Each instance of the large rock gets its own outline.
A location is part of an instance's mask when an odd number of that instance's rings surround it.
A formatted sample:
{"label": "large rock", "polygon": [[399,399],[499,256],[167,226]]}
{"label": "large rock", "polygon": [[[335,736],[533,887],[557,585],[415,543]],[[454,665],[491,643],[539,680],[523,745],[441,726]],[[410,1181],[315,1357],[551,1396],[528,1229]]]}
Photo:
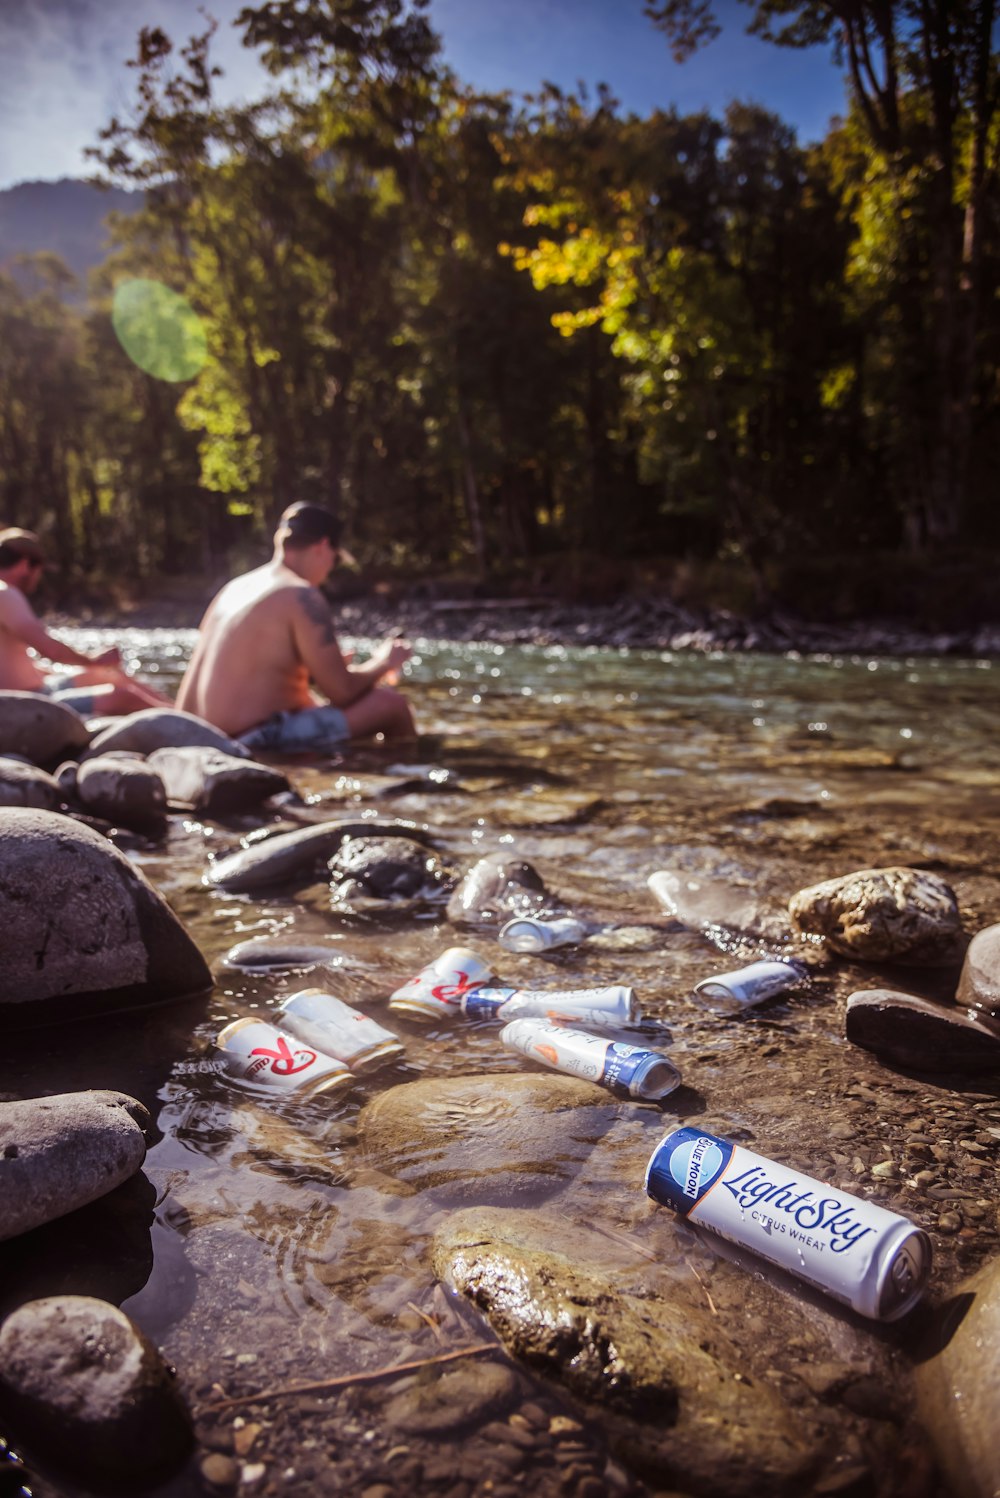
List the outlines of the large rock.
{"label": "large rock", "polygon": [[394,1087],[378,1095],[362,1109],[358,1122],[361,1145],[368,1163],[417,1189],[430,1191],[438,1201],[487,1202],[539,1201],[560,1191],[576,1174],[619,1115],[621,1106],[587,1082],[564,1076],[496,1074],[451,1078],[431,1078]]}
{"label": "large rock", "polygon": [[846,1013],[846,1036],[849,1041],[873,1052],[881,1059],[907,1069],[928,1072],[1000,1072],[1000,1034],[992,1032],[982,1023],[956,1006],[938,1004],[924,998],[893,990],[875,989],[853,993],[848,999]]}
{"label": "large rock", "polygon": [[961,958],[964,940],[956,898],[950,887],[936,875],[924,871],[901,867],[861,870],[799,891],[789,902],[790,915],[800,930],[823,936],[831,948],[845,956],[871,962],[896,962],[911,965],[946,966]]}
{"label": "large rock", "polygon": [[326,875],[326,863],[349,836],[405,837],[428,843],[429,837],[424,830],[410,822],[345,820],[324,822],[308,828],[274,835],[213,863],[205,877],[207,883],[233,893],[251,893],[284,885],[304,885]]}
{"label": "large rock", "polygon": [[995,1259],[962,1286],[939,1312],[927,1359],[917,1366],[916,1381],[919,1413],[928,1431],[951,1490],[959,1498],[994,1498],[1000,1490],[1000,1357],[1000,1259]]}
{"label": "large rock", "polygon": [[0,812],[0,929],[4,934],[4,968],[0,1004],[5,1023],[37,1023],[49,1018],[152,1003],[208,990],[212,979],[204,960],[165,900],[124,855],[93,830],[57,813],[9,808]]}
{"label": "large rock", "polygon": [[125,1094],[108,1091],[91,1091],[0,1103],[0,1240],[8,1239],[65,1215],[111,1191],[141,1168],[146,1150],[144,1131],[151,1122],[143,1105]]}
{"label": "large rock", "polygon": [[956,996],[958,1004],[1000,1020],[1000,925],[994,925],[974,934],[966,953]]}
{"label": "large rock", "polygon": [[185,746],[158,749],[149,756],[149,764],[162,778],[170,807],[209,816],[225,816],[253,809],[272,796],[291,790],[287,775],[278,770],[249,759],[239,758],[213,747]]}
{"label": "large rock", "polygon": [[5,691],[0,693],[0,754],[21,754],[34,763],[41,766],[55,765],[62,758],[85,748],[90,743],[91,735],[84,720],[73,709],[36,693]]}
{"label": "large rock", "polygon": [[448,870],[435,855],[419,842],[403,838],[361,837],[353,836],[345,839],[328,864],[331,881],[331,898],[334,904],[361,904],[442,899],[454,881]]}
{"label": "large rock", "polygon": [[161,777],[142,757],[121,751],[114,751],[86,760],[78,766],[62,767],[59,772],[61,783],[72,791],[79,804],[91,815],[128,828],[153,835],[161,834],[166,826],[166,792]]}
{"label": "large rock", "polygon": [[39,768],[20,759],[0,757],[0,807],[16,806],[48,810],[57,810],[63,806],[65,800],[62,787],[56,778]]}
{"label": "large rock", "polygon": [[576,1396],[601,1408],[600,1421],[615,1444],[672,1488],[720,1498],[746,1498],[808,1491],[805,1475],[821,1455],[813,1450],[813,1433],[793,1415],[764,1380],[746,1377],[745,1370],[731,1362],[718,1326],[686,1295],[679,1304],[645,1288],[640,1293],[621,1284],[622,1270],[601,1270],[599,1257],[588,1262],[586,1233],[568,1233],[565,1219],[540,1213],[476,1209],[452,1214],[435,1237],[433,1253],[435,1272],[481,1310],[512,1356],[565,1385]]}
{"label": "large rock", "polygon": [[479,860],[466,874],[450,899],[447,909],[448,920],[460,926],[473,927],[499,924],[516,916],[533,916],[548,906],[548,897],[543,880],[531,864],[521,860],[512,860],[490,855]]}
{"label": "large rock", "polygon": [[191,1426],[169,1370],[157,1350],[121,1309],[86,1296],[62,1295],[29,1302],[10,1315],[0,1329],[0,1415],[12,1435],[47,1465],[92,1484],[131,1492],[169,1474],[185,1460],[193,1446]]}
{"label": "large rock", "polygon": [[147,756],[164,747],[199,746],[214,748],[237,758],[249,758],[249,751],[241,744],[195,715],[169,708],[148,708],[120,718],[97,735],[91,743],[87,757],[113,750],[127,750]]}

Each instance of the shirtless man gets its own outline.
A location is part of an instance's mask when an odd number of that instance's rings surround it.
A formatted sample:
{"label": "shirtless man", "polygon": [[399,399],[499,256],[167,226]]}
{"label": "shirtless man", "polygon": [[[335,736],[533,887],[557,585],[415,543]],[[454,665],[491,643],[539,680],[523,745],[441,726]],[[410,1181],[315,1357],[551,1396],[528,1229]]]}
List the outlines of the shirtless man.
{"label": "shirtless man", "polygon": [[[255,751],[323,753],[348,739],[382,734],[387,738],[415,737],[416,729],[406,697],[380,682],[410,657],[413,648],[403,638],[386,642],[363,666],[350,665],[338,645],[330,608],[320,589],[341,555],[351,560],[340,545],[341,523],[332,513],[318,506],[299,501],[284,511],[276,531],[272,561],[229,582],[216,596],[203,618],[198,641],[178,693],[177,707],[205,719]],[[310,690],[313,682],[323,697]]]}
{"label": "shirtless man", "polygon": [[[126,675],[121,667],[119,650],[115,646],[95,656],[88,656],[50,635],[37,618],[28,600],[40,583],[45,564],[43,545],[35,533],[16,528],[0,531],[0,691],[23,691],[41,693],[87,717],[128,714],[148,707],[169,705],[169,700]],[[28,651],[56,665],[77,668],[69,672],[45,674]]]}

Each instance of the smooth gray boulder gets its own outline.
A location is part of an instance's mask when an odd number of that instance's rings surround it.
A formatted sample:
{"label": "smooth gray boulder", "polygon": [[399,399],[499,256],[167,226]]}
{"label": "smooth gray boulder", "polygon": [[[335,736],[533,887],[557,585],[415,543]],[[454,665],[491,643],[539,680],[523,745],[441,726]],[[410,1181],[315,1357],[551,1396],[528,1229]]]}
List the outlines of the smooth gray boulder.
{"label": "smooth gray boulder", "polygon": [[6,1240],[63,1216],[110,1192],[140,1169],[146,1154],[145,1131],[151,1123],[145,1106],[125,1094],[110,1091],[90,1091],[0,1103],[0,1241]]}
{"label": "smooth gray boulder", "polygon": [[120,718],[99,733],[93,740],[85,757],[89,758],[111,750],[128,750],[147,756],[159,749],[167,747],[198,746],[214,748],[237,758],[250,758],[250,752],[242,745],[199,717],[176,709],[164,708],[148,708]]}
{"label": "smooth gray boulder", "polygon": [[956,1003],[996,1019],[1000,1019],[1000,925],[992,925],[975,934],[967,949],[956,995]]}
{"label": "smooth gray boulder", "polygon": [[325,865],[348,836],[406,837],[430,844],[427,832],[415,824],[401,821],[382,822],[374,819],[323,822],[309,828],[273,835],[213,863],[205,875],[205,882],[232,893],[249,893],[285,885],[302,885],[327,877]]}
{"label": "smooth gray boulder", "polygon": [[32,692],[2,691],[0,695],[0,754],[15,754],[24,756],[33,763],[44,767],[58,763],[60,759],[86,748],[91,740],[91,733],[82,717],[69,707]]}
{"label": "smooth gray boulder", "polygon": [[4,970],[0,993],[0,1011],[6,1023],[33,1024],[52,1018],[152,1003],[206,991],[212,979],[202,956],[164,899],[132,862],[95,831],[59,813],[14,808],[0,812],[0,928],[4,933]]}
{"label": "smooth gray boulder", "polygon": [[616,1120],[623,1106],[587,1082],[559,1075],[485,1074],[454,1078],[432,1078],[396,1086],[375,1096],[362,1110],[357,1123],[365,1162],[414,1188],[432,1193],[436,1201],[506,1203],[544,1200],[566,1187]]}
{"label": "smooth gray boulder", "polygon": [[253,809],[271,797],[291,789],[287,776],[280,771],[250,759],[240,758],[216,748],[189,745],[156,749],[149,757],[149,764],[162,779],[169,805],[174,809],[190,811],[207,816],[225,816]]}
{"label": "smooth gray boulder", "polygon": [[0,757],[0,807],[16,806],[50,810],[57,810],[65,804],[63,789],[58,780],[40,768],[16,758]]}
{"label": "smooth gray boulder", "polygon": [[554,1213],[472,1209],[450,1214],[433,1241],[434,1271],[482,1311],[512,1357],[558,1382],[592,1406],[611,1441],[671,1490],[736,1498],[760,1498],[761,1494],[800,1494],[808,1490],[807,1473],[821,1458],[811,1429],[763,1379],[746,1377],[746,1368],[729,1355],[712,1319],[690,1295],[675,1289],[669,1299],[649,1286],[631,1286],[620,1270],[602,1266],[599,1252],[590,1260],[586,1234]]}
{"label": "smooth gray boulder", "polygon": [[469,927],[496,925],[516,916],[532,916],[554,908],[541,877],[529,862],[488,855],[477,862],[465,875],[448,903],[447,916],[453,924]]}
{"label": "smooth gray boulder", "polygon": [[956,1005],[940,1005],[925,998],[893,990],[877,989],[855,992],[847,1000],[845,1034],[849,1041],[875,1053],[880,1059],[903,1068],[927,1072],[1000,1073],[1000,1035]]}
{"label": "smooth gray boulder", "polygon": [[154,834],[162,833],[166,826],[166,793],[161,777],[142,757],[118,752],[110,752],[86,760],[73,768],[63,781],[64,786],[71,780],[75,798],[82,808],[93,816],[138,831]]}
{"label": "smooth gray boulder", "polygon": [[171,1474],[188,1456],[193,1444],[191,1422],[160,1353],[123,1311],[103,1301],[86,1296],[60,1295],[29,1302],[10,1314],[0,1329],[0,1416],[6,1429],[45,1465],[95,1485],[114,1484],[118,1491],[135,1491]]}
{"label": "smooth gray boulder", "polygon": [[938,1313],[926,1359],[916,1369],[917,1410],[931,1438],[951,1492],[964,1498],[994,1498],[1000,1490],[1000,1362],[1000,1259],[995,1259],[963,1284]]}
{"label": "smooth gray boulder", "polygon": [[789,911],[798,929],[823,937],[832,949],[847,957],[874,962],[895,962],[910,965],[945,966],[960,960],[964,946],[964,935],[955,895],[945,881],[930,872],[902,867],[862,870],[800,890],[789,902]]}
{"label": "smooth gray boulder", "polygon": [[345,839],[328,864],[331,883],[331,899],[334,904],[361,905],[443,899],[454,883],[454,876],[436,855],[419,842],[401,837],[352,836]]}

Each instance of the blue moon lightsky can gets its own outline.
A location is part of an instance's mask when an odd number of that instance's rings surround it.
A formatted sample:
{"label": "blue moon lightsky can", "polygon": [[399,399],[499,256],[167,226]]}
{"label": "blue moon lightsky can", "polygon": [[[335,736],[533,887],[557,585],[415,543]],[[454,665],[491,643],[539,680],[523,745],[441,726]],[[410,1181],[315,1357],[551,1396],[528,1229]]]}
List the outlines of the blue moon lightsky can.
{"label": "blue moon lightsky can", "polygon": [[645,1191],[654,1200],[825,1291],[870,1319],[893,1321],[907,1313],[920,1299],[930,1270],[931,1248],[928,1236],[906,1218],[716,1136],[685,1126],[670,1133],[658,1146],[647,1165]]}
{"label": "blue moon lightsky can", "polygon": [[500,1031],[499,1039],[504,1046],[552,1068],[603,1085],[617,1095],[647,1101],[658,1100],[672,1092],[681,1082],[680,1074],[667,1057],[643,1048],[528,1018],[512,1020]]}
{"label": "blue moon lightsky can", "polygon": [[511,1020],[515,1018],[545,1018],[555,1022],[612,1027],[637,1022],[641,1017],[633,989],[625,986],[613,986],[608,988],[568,991],[536,991],[497,987],[482,987],[471,990],[462,997],[462,1009],[468,1018]]}

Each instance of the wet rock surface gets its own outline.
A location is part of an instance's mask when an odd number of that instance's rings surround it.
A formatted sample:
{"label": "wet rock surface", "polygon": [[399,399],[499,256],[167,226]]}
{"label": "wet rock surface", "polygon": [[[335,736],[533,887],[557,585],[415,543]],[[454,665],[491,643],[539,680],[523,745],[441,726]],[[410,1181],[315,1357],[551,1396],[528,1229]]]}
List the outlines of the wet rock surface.
{"label": "wet rock surface", "polygon": [[244,759],[251,757],[247,749],[200,718],[176,709],[164,708],[149,708],[112,720],[91,742],[85,758],[91,757],[114,750],[132,751],[147,756],[159,749],[169,747],[196,746],[213,748],[233,757]]}
{"label": "wet rock surface", "polygon": [[55,777],[38,768],[19,759],[0,757],[0,807],[15,806],[49,810],[60,810],[64,805],[63,788]]}
{"label": "wet rock surface", "polygon": [[916,996],[892,990],[876,989],[850,994],[846,1008],[846,1039],[871,1051],[892,1064],[922,1072],[1000,1073],[1000,1031],[993,1031],[958,1006],[938,1004]]}
{"label": "wet rock surface", "polygon": [[348,836],[328,863],[333,904],[352,904],[443,899],[454,882],[454,875],[425,845],[402,837],[393,838]]}
{"label": "wet rock surface", "polygon": [[278,833],[213,863],[206,876],[207,882],[233,893],[251,893],[285,885],[293,887],[314,881],[325,874],[328,861],[348,837],[378,837],[426,838],[426,834],[412,824],[387,819],[378,823],[347,820],[323,822],[314,827]]}
{"label": "wet rock surface", "polygon": [[956,1002],[991,1018],[1000,1020],[1000,925],[993,925],[974,934],[966,953],[956,995]]}
{"label": "wet rock surface", "polygon": [[162,779],[169,805],[175,809],[193,811],[206,816],[224,817],[256,807],[271,797],[289,790],[290,784],[286,775],[278,769],[227,753],[218,748],[188,745],[155,749],[149,756],[149,765]]}
{"label": "wet rock surface", "polygon": [[73,770],[73,794],[81,806],[93,815],[152,835],[163,834],[166,822],[167,804],[164,784],[156,770],[143,759],[122,753],[111,752],[93,757]]}
{"label": "wet rock surface", "polygon": [[85,749],[91,740],[91,734],[84,720],[71,708],[34,693],[3,691],[0,695],[0,754],[21,755],[40,767],[53,767],[67,754]]}
{"label": "wet rock surface", "polygon": [[107,1091],[93,1091],[0,1103],[0,1241],[9,1239],[65,1215],[111,1191],[141,1168],[146,1152],[145,1132],[151,1123],[145,1106],[124,1094]]}
{"label": "wet rock surface", "polygon": [[1000,1259],[995,1260],[959,1287],[952,1299],[941,1308],[928,1343],[926,1360],[918,1366],[916,1381],[920,1414],[932,1438],[938,1459],[954,1492],[965,1498],[990,1498],[1000,1490],[1000,1365],[996,1353],[1000,1340]]}
{"label": "wet rock surface", "polygon": [[121,1310],[94,1298],[69,1295],[30,1302],[11,1314],[0,1328],[0,1416],[19,1442],[38,1448],[56,1466],[87,1482],[143,1485],[168,1474],[184,1460],[191,1447],[191,1426],[167,1368],[155,1347]]}
{"label": "wet rock surface", "polygon": [[964,936],[954,890],[938,875],[908,868],[866,869],[800,890],[789,902],[789,910],[798,929],[823,937],[836,952],[865,961],[945,966],[957,962],[964,949]]}

